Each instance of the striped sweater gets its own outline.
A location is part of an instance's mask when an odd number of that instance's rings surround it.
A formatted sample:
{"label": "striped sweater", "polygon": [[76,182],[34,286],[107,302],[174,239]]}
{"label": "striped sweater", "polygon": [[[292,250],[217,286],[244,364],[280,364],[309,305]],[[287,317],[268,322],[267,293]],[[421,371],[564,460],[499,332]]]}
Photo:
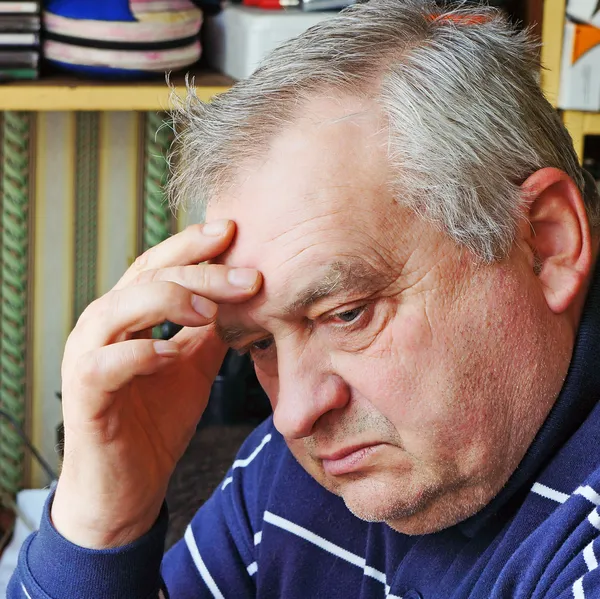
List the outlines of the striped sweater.
{"label": "striped sweater", "polygon": [[515,473],[495,499],[478,514],[455,526],[435,534],[411,537],[395,532],[383,523],[366,523],[352,516],[340,499],[322,488],[299,466],[269,419],[248,438],[222,484],[194,518],[181,541],[163,557],[162,552],[167,522],[166,508],[151,531],[130,546],[98,552],[73,546],[54,531],[49,518],[50,497],[39,532],[25,541],[7,599],[199,599],[203,598],[264,599],[399,599],[567,599],[600,598],[600,404],[600,271],[596,275],[587,299],[567,379],[558,400]]}

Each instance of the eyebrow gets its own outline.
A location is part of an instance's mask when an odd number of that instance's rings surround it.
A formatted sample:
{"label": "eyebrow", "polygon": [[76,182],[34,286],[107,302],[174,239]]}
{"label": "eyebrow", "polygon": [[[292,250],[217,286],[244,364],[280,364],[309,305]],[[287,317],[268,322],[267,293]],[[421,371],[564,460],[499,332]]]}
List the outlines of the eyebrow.
{"label": "eyebrow", "polygon": [[389,275],[378,271],[363,260],[354,258],[350,260],[333,262],[326,269],[323,275],[317,280],[311,283],[298,293],[295,299],[285,306],[283,310],[283,314],[293,314],[301,310],[305,310],[319,301],[325,298],[343,293],[354,292],[360,294],[374,292],[388,283]]}
{"label": "eyebrow", "polygon": [[[363,260],[358,258],[343,260],[337,260],[329,265],[320,277],[310,283],[297,294],[295,298],[284,307],[282,311],[283,315],[292,315],[307,309],[319,301],[329,297],[351,292],[361,295],[371,295],[389,285],[392,279],[390,272],[383,272],[376,269]],[[237,344],[243,339],[256,331],[242,325],[223,325],[216,322],[216,332],[224,343],[231,346]]]}

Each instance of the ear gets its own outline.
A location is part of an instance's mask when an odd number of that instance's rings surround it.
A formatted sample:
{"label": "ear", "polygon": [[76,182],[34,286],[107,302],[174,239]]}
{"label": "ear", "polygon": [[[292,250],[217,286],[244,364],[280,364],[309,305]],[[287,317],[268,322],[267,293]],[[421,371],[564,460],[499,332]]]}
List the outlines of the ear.
{"label": "ear", "polygon": [[522,189],[528,201],[528,211],[520,229],[521,238],[526,244],[532,268],[539,278],[548,307],[555,313],[562,313],[572,306],[584,287],[592,265],[592,252],[590,228],[582,195],[573,181],[565,172],[555,168],[545,168],[535,172],[522,184]]}

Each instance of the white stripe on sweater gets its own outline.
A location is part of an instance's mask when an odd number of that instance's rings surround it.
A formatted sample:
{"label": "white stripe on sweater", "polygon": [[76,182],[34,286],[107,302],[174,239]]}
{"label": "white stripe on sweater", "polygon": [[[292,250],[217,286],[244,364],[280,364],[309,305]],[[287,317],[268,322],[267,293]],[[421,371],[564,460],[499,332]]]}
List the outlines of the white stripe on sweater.
{"label": "white stripe on sweater", "polygon": [[293,534],[315,545],[329,553],[346,561],[362,569],[363,575],[368,576],[386,585],[386,574],[367,565],[365,559],[335,544],[303,527],[265,510],[264,517],[264,521]]}
{"label": "white stripe on sweater", "polygon": [[600,530],[600,517],[597,511],[597,509],[595,509],[588,515],[588,520],[596,529]]}
{"label": "white stripe on sweater", "polygon": [[572,591],[573,593],[574,599],[585,599],[585,596],[583,588],[583,577],[580,577],[573,585]]}
{"label": "white stripe on sweater", "polygon": [[595,555],[593,547],[593,541],[587,545],[583,551],[583,555],[584,559],[589,571],[590,571],[598,567],[598,562]]}
{"label": "white stripe on sweater", "polygon": [[385,585],[386,583],[386,577],[385,573],[379,571],[369,566],[365,565],[363,571],[364,571],[364,575],[369,576],[380,582]]}
{"label": "white stripe on sweater", "polygon": [[331,554],[363,569],[365,568],[366,562],[364,558],[350,552],[345,549],[306,529],[288,520],[274,514],[268,511],[264,512],[264,521],[293,534],[317,546]]}
{"label": "white stripe on sweater", "polygon": [[235,460],[232,466],[232,469],[241,468],[248,466],[256,457],[267,443],[271,440],[272,436],[271,434],[267,434],[262,440],[260,444],[256,448],[247,458]]}
{"label": "white stripe on sweater", "polygon": [[559,503],[564,503],[569,497],[569,495],[556,490],[537,482],[532,486],[531,491],[541,496]]}
{"label": "white stripe on sweater", "polygon": [[600,506],[600,495],[591,487],[586,485],[586,486],[577,488],[574,493],[583,496],[596,506]]}
{"label": "white stripe on sweater", "polygon": [[[248,466],[257,456],[268,442],[272,439],[272,435],[267,433],[261,442],[247,458],[235,460],[232,466],[232,470],[239,468],[244,468]],[[233,480],[232,476],[225,478],[221,488],[223,491]]]}
{"label": "white stripe on sweater", "polygon": [[[560,503],[564,503],[569,498],[568,494],[558,491],[540,483],[537,482],[532,486],[531,491],[543,497]],[[573,493],[573,495],[578,495],[582,496],[595,505],[600,507],[600,495],[593,488],[588,485],[578,487]]]}
{"label": "white stripe on sweater", "polygon": [[21,583],[21,587],[24,594],[26,598],[27,599],[31,599],[31,597],[28,592],[23,583]]}
{"label": "white stripe on sweater", "polygon": [[257,562],[252,562],[247,568],[248,573],[251,577],[255,572],[256,574],[258,567]]}
{"label": "white stripe on sweater", "polygon": [[215,599],[225,599],[205,565],[201,557],[190,526],[188,526],[184,536],[186,544],[193,560],[198,570],[201,577],[212,594]]}
{"label": "white stripe on sweater", "polygon": [[[587,567],[590,572],[598,567],[598,562],[593,547],[593,540],[583,549],[583,557]],[[581,577],[573,584],[572,591],[574,599],[585,599],[585,594],[583,588],[583,581],[584,577]],[[589,520],[592,515],[596,513],[595,509],[588,518]]]}
{"label": "white stripe on sweater", "polygon": [[260,532],[255,533],[254,538],[254,544],[255,546],[261,543],[262,539],[262,531],[258,531]]}

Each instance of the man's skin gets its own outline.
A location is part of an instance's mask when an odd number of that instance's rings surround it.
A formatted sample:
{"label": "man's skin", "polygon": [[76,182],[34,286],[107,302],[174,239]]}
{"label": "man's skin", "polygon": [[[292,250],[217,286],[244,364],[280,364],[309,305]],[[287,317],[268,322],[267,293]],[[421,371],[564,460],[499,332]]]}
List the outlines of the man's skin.
{"label": "man's skin", "polygon": [[[170,239],[138,259],[114,290],[88,307],[68,340],[64,362],[65,461],[52,509],[53,524],[68,539],[82,546],[100,548],[126,544],[149,530],[158,515],[171,472],[194,431],[225,350],[220,337],[234,347],[250,349],[259,379],[272,401],[275,425],[302,466],[328,489],[342,496],[350,510],[363,519],[384,521],[397,530],[410,534],[434,532],[464,519],[489,502],[513,472],[554,403],[566,375],[593,262],[598,252],[598,238],[591,235],[580,192],[566,174],[552,167],[536,171],[523,184],[528,200],[512,251],[504,260],[485,266],[437,227],[416,217],[388,192],[387,131],[375,104],[330,94],[302,106],[301,116],[274,139],[265,156],[239,165],[234,184],[208,205],[208,221],[228,221],[225,234],[209,238],[197,225]],[[172,341],[161,344],[171,352],[160,356],[146,334],[150,326],[166,318],[187,326]],[[254,283],[236,290],[224,280],[233,267],[243,267]],[[205,317],[192,310],[191,297],[205,298]],[[206,326],[216,302],[219,306],[216,326]]]}

